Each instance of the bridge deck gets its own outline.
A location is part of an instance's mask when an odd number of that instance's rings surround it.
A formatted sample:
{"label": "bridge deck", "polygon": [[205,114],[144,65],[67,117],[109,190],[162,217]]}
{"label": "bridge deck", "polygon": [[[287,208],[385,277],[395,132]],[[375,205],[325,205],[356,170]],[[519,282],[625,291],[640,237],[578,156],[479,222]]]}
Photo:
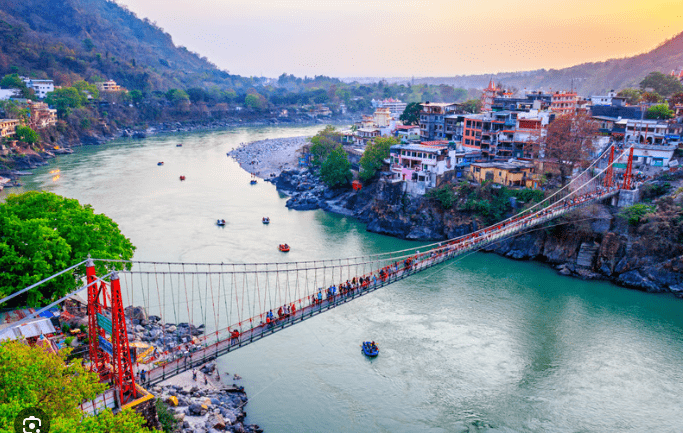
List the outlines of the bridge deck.
{"label": "bridge deck", "polygon": [[[481,230],[465,237],[441,245],[415,256],[411,265],[397,270],[384,279],[376,278],[366,287],[358,287],[345,293],[326,298],[319,302],[311,303],[308,297],[304,298],[309,305],[302,306],[302,300],[297,301],[301,307],[290,315],[280,318],[269,324],[253,325],[254,321],[260,321],[264,314],[251,319],[252,327],[242,330],[238,338],[227,337],[212,344],[208,344],[190,353],[176,353],[174,359],[147,372],[147,384],[154,384],[201,365],[218,357],[262,339],[277,332],[381,288],[461,255],[478,250],[485,246],[516,234],[526,229],[552,220],[562,215],[593,203],[610,197],[618,193],[618,189],[612,189],[599,193],[591,193],[569,202],[554,205],[538,213]],[[240,328],[234,325],[233,329]]]}

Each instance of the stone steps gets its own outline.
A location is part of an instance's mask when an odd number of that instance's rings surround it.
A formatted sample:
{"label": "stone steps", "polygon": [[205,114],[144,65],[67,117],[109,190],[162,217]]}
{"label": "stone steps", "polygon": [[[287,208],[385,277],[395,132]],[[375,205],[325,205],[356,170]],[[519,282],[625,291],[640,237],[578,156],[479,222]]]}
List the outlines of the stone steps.
{"label": "stone steps", "polygon": [[577,267],[588,268],[592,268],[594,259],[599,248],[599,244],[593,242],[589,243],[582,243],[580,249],[579,253],[577,257],[576,262]]}

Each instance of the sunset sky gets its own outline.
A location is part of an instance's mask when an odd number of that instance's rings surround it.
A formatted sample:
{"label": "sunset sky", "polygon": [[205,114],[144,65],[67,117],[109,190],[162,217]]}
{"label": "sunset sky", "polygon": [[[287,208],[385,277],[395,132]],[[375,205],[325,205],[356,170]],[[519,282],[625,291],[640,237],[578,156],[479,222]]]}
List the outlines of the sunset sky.
{"label": "sunset sky", "polygon": [[221,68],[240,75],[276,77],[284,72],[302,76],[325,75],[337,77],[386,76],[447,76],[564,67],[581,63],[628,56],[647,51],[683,31],[683,3],[679,0],[488,0],[484,1],[460,0],[256,0],[166,0],[162,2],[147,0],[117,0],[142,18],[147,17],[173,36],[174,42],[207,57]]}

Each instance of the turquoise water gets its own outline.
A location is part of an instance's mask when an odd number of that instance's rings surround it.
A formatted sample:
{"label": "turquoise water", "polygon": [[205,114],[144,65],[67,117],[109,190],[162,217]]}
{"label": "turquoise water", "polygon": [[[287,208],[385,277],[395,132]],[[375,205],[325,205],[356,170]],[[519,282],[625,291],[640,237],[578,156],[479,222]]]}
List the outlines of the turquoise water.
{"label": "turquoise water", "polygon": [[[669,296],[652,295],[600,283],[562,277],[541,264],[508,260],[491,254],[477,254],[427,271],[220,358],[220,373],[239,373],[249,395],[249,421],[260,425],[268,432],[457,432],[478,429],[491,432],[683,432],[683,301]],[[136,260],[242,262],[284,260],[275,245],[285,241],[293,247],[286,260],[345,257],[403,248],[413,243],[368,233],[358,221],[318,211],[300,212],[285,209],[285,199],[268,183],[249,185],[250,176],[225,154],[240,143],[265,138],[313,134],[319,127],[273,127],[161,136],[79,149],[75,155],[62,156],[22,180],[25,189],[44,189],[77,199],[112,217],[137,247]],[[382,349],[379,357],[371,361],[360,355],[360,341],[374,339]],[[219,229],[214,223],[217,218],[226,218],[228,225]],[[260,218],[267,215],[273,220],[269,226],[261,225]]]}

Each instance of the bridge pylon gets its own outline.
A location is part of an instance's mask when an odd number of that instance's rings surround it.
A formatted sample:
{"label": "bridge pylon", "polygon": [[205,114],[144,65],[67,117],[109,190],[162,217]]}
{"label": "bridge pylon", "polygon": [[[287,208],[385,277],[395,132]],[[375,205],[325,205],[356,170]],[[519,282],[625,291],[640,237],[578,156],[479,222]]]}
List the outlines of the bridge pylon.
{"label": "bridge pylon", "polygon": [[608,167],[606,173],[605,181],[604,186],[610,189],[613,185],[613,172],[614,154],[615,150],[613,144],[611,147],[609,159],[608,163]]}
{"label": "bridge pylon", "polygon": [[122,406],[138,397],[136,388],[127,330],[121,292],[119,275],[115,272],[113,272],[110,279],[111,293],[112,319],[113,373],[115,385],[119,400],[119,404]]}
{"label": "bridge pylon", "polygon": [[633,157],[633,153],[634,151],[632,146],[630,149],[627,165],[627,166],[622,187],[622,189],[629,190],[630,190],[632,182],[632,173]]}
{"label": "bridge pylon", "polygon": [[90,370],[98,374],[101,382],[106,382],[109,378],[109,373],[107,365],[110,361],[110,359],[106,352],[101,348],[99,343],[100,337],[105,338],[104,330],[99,327],[98,320],[98,315],[104,318],[103,313],[102,304],[100,301],[100,292],[104,295],[106,301],[106,287],[103,282],[98,286],[94,263],[92,259],[88,259],[86,266],[86,279],[88,286],[87,290],[88,302],[87,308],[88,316],[89,331],[88,344],[89,344]]}

